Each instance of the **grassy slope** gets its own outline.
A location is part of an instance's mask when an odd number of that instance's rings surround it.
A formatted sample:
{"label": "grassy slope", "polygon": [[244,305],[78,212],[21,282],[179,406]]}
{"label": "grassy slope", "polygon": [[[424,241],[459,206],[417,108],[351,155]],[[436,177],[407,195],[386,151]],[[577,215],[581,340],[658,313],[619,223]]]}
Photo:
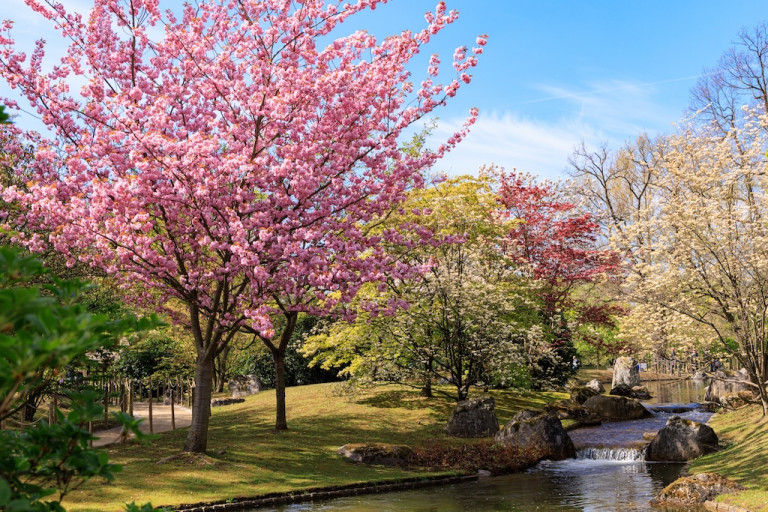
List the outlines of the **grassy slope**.
{"label": "grassy slope", "polygon": [[717,453],[702,457],[692,463],[691,473],[706,472],[714,472],[739,482],[749,489],[734,495],[723,495],[717,500],[745,508],[753,512],[768,512],[768,418],[762,418],[762,410],[758,405],[725,414],[713,416],[709,423],[716,432],[723,443],[728,444],[727,448]]}
{"label": "grassy slope", "polygon": [[[288,431],[276,434],[271,431],[274,420],[274,392],[268,391],[247,398],[244,403],[214,409],[210,426],[207,458],[190,461],[176,460],[157,465],[158,460],[177,454],[183,445],[187,429],[162,434],[148,445],[140,445],[134,442],[109,448],[110,460],[124,466],[114,483],[91,482],[65,499],[64,504],[69,511],[91,511],[120,510],[124,502],[151,502],[155,505],[172,505],[205,501],[221,501],[240,496],[251,496],[323,486],[331,486],[417,476],[421,473],[394,468],[374,467],[351,464],[335,453],[340,445],[355,442],[387,442],[414,446],[447,439],[442,429],[454,403],[444,398],[423,399],[416,390],[394,386],[378,388],[356,396],[339,396],[333,383],[287,388]],[[519,409],[541,407],[548,402],[567,397],[561,393],[524,393],[509,391],[493,391],[500,423],[506,423]]]}

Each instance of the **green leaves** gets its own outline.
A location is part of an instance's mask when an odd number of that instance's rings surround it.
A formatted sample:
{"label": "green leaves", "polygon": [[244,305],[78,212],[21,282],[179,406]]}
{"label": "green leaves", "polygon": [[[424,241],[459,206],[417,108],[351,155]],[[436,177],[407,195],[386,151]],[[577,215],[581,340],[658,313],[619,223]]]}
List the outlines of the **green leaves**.
{"label": "green leaves", "polygon": [[[35,284],[46,271],[38,261],[7,247],[0,247],[0,417],[8,416],[31,395],[58,378],[64,367],[86,356],[89,351],[113,348],[122,337],[159,325],[155,317],[138,319],[134,317],[115,318],[91,313],[78,301],[87,285],[79,281],[54,279],[50,285],[40,286]],[[93,437],[83,426],[102,414],[98,391],[86,390],[80,391],[62,390],[70,412],[56,411],[57,421],[52,425],[43,420],[22,433],[8,430],[0,430],[0,509],[7,512],[26,512],[63,511],[60,501],[70,491],[92,477],[101,477],[111,482],[121,467],[109,463],[107,453],[89,448],[88,443]],[[124,414],[116,416],[126,429],[138,433],[139,421]]]}
{"label": "green leaves", "polygon": [[36,259],[21,255],[8,247],[0,247],[0,417],[6,415],[30,393],[54,379],[61,369],[86,353],[104,347],[113,347],[122,336],[149,329],[159,324],[155,317],[138,319],[134,317],[113,319],[105,315],[92,314],[76,301],[88,286],[80,281],[54,279],[52,284],[43,287],[32,285],[45,271]]}

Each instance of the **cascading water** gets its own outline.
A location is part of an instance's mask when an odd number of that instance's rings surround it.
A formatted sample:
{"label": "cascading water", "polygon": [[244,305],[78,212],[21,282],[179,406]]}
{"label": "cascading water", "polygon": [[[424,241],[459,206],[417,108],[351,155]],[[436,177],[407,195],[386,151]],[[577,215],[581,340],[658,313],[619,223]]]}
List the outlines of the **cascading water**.
{"label": "cascading water", "polygon": [[644,450],[631,448],[612,448],[588,447],[577,450],[575,459],[580,460],[598,460],[630,462],[644,461]]}

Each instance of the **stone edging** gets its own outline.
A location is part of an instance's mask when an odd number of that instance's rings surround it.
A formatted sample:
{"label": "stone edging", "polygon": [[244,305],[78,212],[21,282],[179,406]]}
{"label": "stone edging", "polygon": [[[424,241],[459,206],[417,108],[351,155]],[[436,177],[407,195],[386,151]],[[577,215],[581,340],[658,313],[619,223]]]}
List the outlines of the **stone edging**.
{"label": "stone edging", "polygon": [[298,492],[279,494],[271,494],[250,498],[237,498],[230,502],[201,503],[177,507],[164,507],[181,512],[207,512],[236,511],[261,507],[296,503],[358,495],[372,494],[456,483],[478,479],[478,475],[473,475],[426,477],[418,477],[381,483],[363,484],[326,488],[316,488]]}
{"label": "stone edging", "polygon": [[750,511],[741,507],[736,506],[718,502],[710,501],[706,501],[704,504],[704,508],[709,511],[714,512],[750,512]]}

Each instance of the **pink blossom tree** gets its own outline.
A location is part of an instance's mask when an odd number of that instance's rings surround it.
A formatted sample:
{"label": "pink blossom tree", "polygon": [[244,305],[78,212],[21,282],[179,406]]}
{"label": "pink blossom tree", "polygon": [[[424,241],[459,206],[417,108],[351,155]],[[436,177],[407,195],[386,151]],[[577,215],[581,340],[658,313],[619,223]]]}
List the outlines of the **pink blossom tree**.
{"label": "pink blossom tree", "polygon": [[[0,37],[0,75],[27,98],[54,135],[39,140],[32,169],[34,177],[24,188],[6,187],[2,197],[25,207],[25,221],[50,233],[45,239],[34,236],[21,240],[34,250],[50,244],[68,257],[105,269],[129,288],[132,301],[168,312],[191,332],[197,350],[193,423],[183,449],[196,452],[206,451],[214,357],[241,331],[256,333],[272,350],[280,383],[283,353],[299,311],[323,315],[350,301],[363,283],[379,281],[384,275],[407,277],[413,270],[391,259],[379,242],[399,240],[395,229],[373,235],[369,225],[399,202],[409,188],[422,186],[422,173],[463,137],[478,113],[473,108],[464,127],[436,149],[416,155],[398,149],[398,137],[468,83],[486,37],[478,36],[476,49],[458,48],[453,57],[453,77],[438,84],[439,56],[431,56],[425,79],[414,86],[407,65],[430,39],[459,16],[440,2],[419,33],[406,31],[380,41],[362,30],[336,39],[334,31],[352,14],[375,8],[386,0],[333,1],[311,0],[202,0],[174,12],[161,10],[158,0],[96,0],[87,21],[50,1],[26,0],[26,4],[55,25],[68,45],[65,57],[50,71],[44,69],[45,44],[41,41],[29,58],[14,47],[11,21],[4,21]],[[277,429],[286,428],[284,390],[277,389]],[[17,103],[2,99],[12,109]]]}

